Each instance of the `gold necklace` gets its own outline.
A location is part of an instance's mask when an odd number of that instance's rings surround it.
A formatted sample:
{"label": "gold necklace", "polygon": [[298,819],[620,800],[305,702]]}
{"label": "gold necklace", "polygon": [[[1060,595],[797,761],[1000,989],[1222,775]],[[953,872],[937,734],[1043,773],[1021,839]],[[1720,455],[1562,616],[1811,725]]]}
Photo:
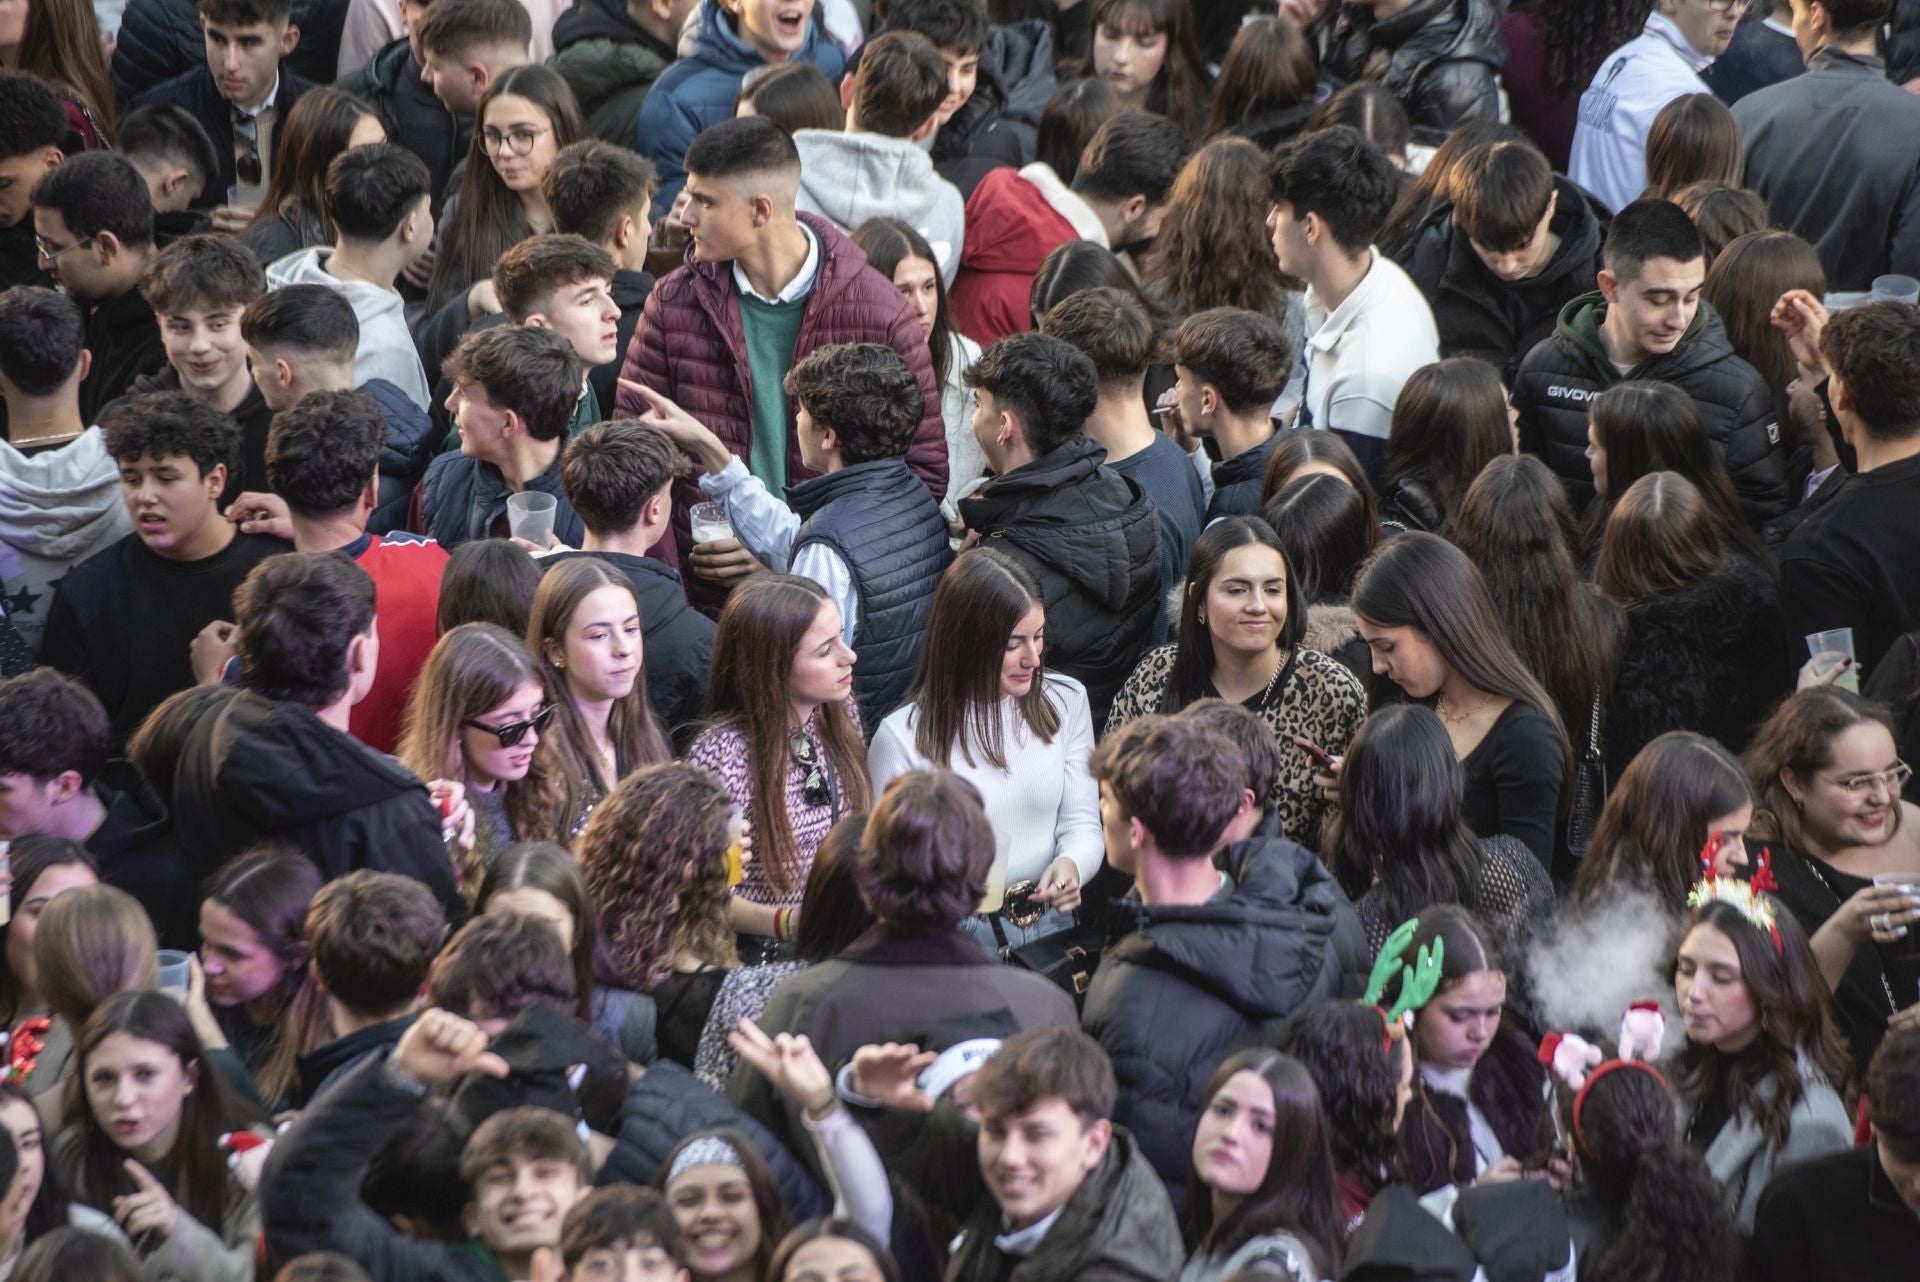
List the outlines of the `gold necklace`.
{"label": "gold necklace", "polygon": [[1445,725],[1455,726],[1463,724],[1489,706],[1492,701],[1492,696],[1488,696],[1475,706],[1453,715],[1449,714],[1444,697],[1437,697],[1434,709]]}

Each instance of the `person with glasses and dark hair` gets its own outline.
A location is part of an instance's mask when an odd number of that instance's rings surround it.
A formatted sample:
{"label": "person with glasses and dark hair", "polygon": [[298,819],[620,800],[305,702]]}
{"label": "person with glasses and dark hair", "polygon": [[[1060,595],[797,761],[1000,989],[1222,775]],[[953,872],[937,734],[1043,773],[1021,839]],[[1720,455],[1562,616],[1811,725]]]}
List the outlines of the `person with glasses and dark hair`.
{"label": "person with glasses and dark hair", "polygon": [[146,182],[130,162],[111,153],[97,152],[74,157],[46,172],[31,188],[32,219],[39,269],[87,311],[85,347],[92,357],[88,375],[79,388],[82,420],[93,424],[104,406],[124,393],[137,377],[162,369],[166,358],[157,320],[138,287],[155,257],[154,212]]}
{"label": "person with glasses and dark hair", "polygon": [[826,590],[810,579],[784,574],[758,574],[735,589],[722,612],[714,642],[708,709],[711,726],[694,741],[686,759],[717,774],[753,827],[755,854],[735,889],[729,920],[733,930],[783,943],[794,939],[803,889],[820,843],[842,815],[866,810],[872,795],[857,709],[852,701],[855,652],[845,644],[838,610]]}
{"label": "person with glasses and dark hair", "polygon": [[1608,55],[1600,64],[1581,102],[1579,120],[1573,136],[1568,177],[1615,212],[1636,200],[1647,187],[1645,148],[1654,119],[1671,100],[1688,95],[1712,93],[1701,74],[1728,47],[1743,16],[1757,0],[1658,0],[1639,35]]}

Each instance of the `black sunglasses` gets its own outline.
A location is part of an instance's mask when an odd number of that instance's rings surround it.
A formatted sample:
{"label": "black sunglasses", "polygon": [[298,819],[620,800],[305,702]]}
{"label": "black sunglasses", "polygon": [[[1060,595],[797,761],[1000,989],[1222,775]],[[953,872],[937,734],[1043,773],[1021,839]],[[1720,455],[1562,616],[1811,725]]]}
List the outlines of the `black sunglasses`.
{"label": "black sunglasses", "polygon": [[833,798],[833,791],[814,741],[803,731],[796,731],[790,739],[790,752],[793,760],[807,770],[803,786],[803,798],[808,805],[815,806],[827,805]]}
{"label": "black sunglasses", "polygon": [[481,730],[495,736],[503,748],[515,747],[522,740],[529,729],[544,734],[556,714],[556,705],[550,704],[539,710],[528,719],[506,723],[498,726],[488,726],[476,720],[464,721],[465,726]]}

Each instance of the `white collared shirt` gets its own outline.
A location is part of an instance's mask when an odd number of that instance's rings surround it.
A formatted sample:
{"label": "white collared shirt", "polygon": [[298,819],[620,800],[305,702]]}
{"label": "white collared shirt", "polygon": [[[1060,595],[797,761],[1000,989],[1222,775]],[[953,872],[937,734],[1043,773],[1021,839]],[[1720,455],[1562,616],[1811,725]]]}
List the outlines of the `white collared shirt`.
{"label": "white collared shirt", "polygon": [[770,304],[787,304],[806,297],[814,286],[821,264],[821,252],[818,236],[803,222],[798,224],[807,241],[808,251],[798,272],[779,292],[777,296],[768,298],[753,287],[737,258],[733,263],[733,275],[735,283],[740,292]]}
{"label": "white collared shirt", "polygon": [[280,85],[280,74],[276,69],[276,77],[273,85],[269,92],[260,104],[252,108],[244,108],[230,102],[231,109],[252,119],[257,119],[261,113],[275,106]]}
{"label": "white collared shirt", "polygon": [[994,1244],[1003,1254],[1024,1258],[1031,1255],[1038,1247],[1064,1210],[1063,1206],[1024,1229],[1012,1230],[995,1236]]}
{"label": "white collared shirt", "polygon": [[1715,59],[1694,49],[1671,21],[1657,11],[1648,16],[1642,34],[1606,57],[1581,100],[1567,175],[1615,212],[1639,198],[1646,186],[1645,146],[1652,122],[1666,104],[1681,96],[1711,92],[1700,75]]}
{"label": "white collared shirt", "polygon": [[1428,302],[1406,273],[1376,247],[1369,247],[1373,264],[1345,300],[1329,313],[1310,286],[1307,292],[1303,357],[1307,370],[1305,404],[1314,428],[1387,439],[1393,407],[1407,378],[1416,370],[1439,359],[1437,331]]}

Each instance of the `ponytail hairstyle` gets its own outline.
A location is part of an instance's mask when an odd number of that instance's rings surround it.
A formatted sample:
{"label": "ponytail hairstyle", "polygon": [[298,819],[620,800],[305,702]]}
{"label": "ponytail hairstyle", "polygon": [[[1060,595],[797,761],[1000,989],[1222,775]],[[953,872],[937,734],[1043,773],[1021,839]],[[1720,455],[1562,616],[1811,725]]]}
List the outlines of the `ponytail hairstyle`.
{"label": "ponytail hairstyle", "polygon": [[251,1067],[261,1098],[270,1102],[291,1098],[299,1087],[298,1057],[333,1039],[330,1003],[311,977],[311,951],[305,930],[309,907],[324,881],[315,866],[303,855],[289,850],[261,849],[247,854],[223,867],[209,884],[204,899],[223,908],[251,929],[282,966],[282,977],[272,995],[274,1014],[263,1063]]}
{"label": "ponytail hairstyle", "polygon": [[1731,1282],[1736,1249],[1733,1222],[1722,1191],[1700,1155],[1676,1135],[1673,1099],[1663,1078],[1648,1065],[1616,1061],[1592,1072],[1580,1096],[1577,1119],[1574,1108],[1575,1094],[1562,1083],[1555,1086],[1562,1131],[1572,1139],[1581,1179],[1588,1193],[1614,1219],[1614,1231],[1592,1246],[1579,1263],[1581,1282]]}

